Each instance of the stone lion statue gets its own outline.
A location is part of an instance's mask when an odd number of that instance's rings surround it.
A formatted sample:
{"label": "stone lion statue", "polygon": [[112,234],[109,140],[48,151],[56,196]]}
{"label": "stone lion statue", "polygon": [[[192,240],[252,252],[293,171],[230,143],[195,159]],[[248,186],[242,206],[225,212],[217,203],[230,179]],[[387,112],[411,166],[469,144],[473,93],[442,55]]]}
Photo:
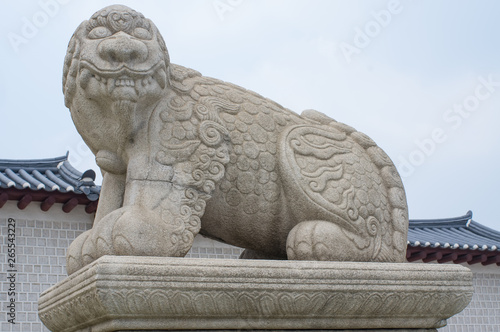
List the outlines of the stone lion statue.
{"label": "stone lion statue", "polygon": [[308,110],[299,115],[256,93],[226,82],[203,76],[197,71],[170,63],[166,45],[155,25],[141,14],[125,6],[115,5],[100,10],[79,26],[70,41],[64,63],[63,86],[65,101],[77,129],[94,154],[103,174],[102,190],[93,228],[80,235],[67,250],[67,270],[69,275],[103,255],[185,256],[198,233],[245,249],[242,258],[401,262],[405,259],[408,213],[404,189],[397,171],[389,157],[367,136],[314,110]]}

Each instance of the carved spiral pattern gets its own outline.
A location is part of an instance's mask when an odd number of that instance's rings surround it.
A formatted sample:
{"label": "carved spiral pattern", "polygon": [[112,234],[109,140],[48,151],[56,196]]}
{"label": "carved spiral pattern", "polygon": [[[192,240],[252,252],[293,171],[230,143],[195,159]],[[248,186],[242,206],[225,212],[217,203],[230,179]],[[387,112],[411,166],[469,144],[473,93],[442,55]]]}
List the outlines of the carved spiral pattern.
{"label": "carved spiral pattern", "polygon": [[380,224],[378,220],[374,217],[369,217],[367,220],[367,230],[369,235],[372,236],[376,236],[379,232]]}
{"label": "carved spiral pattern", "polygon": [[369,250],[374,253],[373,259],[377,261],[400,260],[405,258],[400,254],[395,254],[394,251],[403,252],[398,234],[406,234],[407,216],[406,200],[400,179],[394,172],[394,166],[387,155],[366,135],[353,131],[347,136],[342,127],[338,130],[328,126],[297,125],[287,132],[285,149],[290,167],[302,176],[298,181],[308,198],[338,216],[341,227],[346,228],[345,234],[360,251]]}
{"label": "carved spiral pattern", "polygon": [[[171,235],[173,243],[175,241],[180,251],[187,252],[190,248],[194,235],[199,232],[201,225],[201,217],[205,210],[206,202],[216,188],[216,183],[224,176],[225,166],[229,160],[227,143],[228,139],[228,133],[212,104],[202,101],[196,102],[182,95],[191,84],[177,81],[179,78],[183,80],[193,76],[193,72],[185,71],[180,67],[174,67],[170,73],[174,73],[173,79],[174,87],[182,87],[167,100],[168,111],[162,111],[158,113],[163,125],[160,134],[161,146],[167,148],[158,152],[156,156],[157,161],[173,166],[181,176],[184,181],[180,185],[182,192],[180,202],[174,202],[166,204],[169,214],[176,216],[179,226]],[[191,167],[185,167],[183,161],[189,161]],[[179,211],[175,211],[177,205]]]}
{"label": "carved spiral pattern", "polygon": [[197,104],[195,107],[196,113],[199,118],[203,119],[208,115],[209,111],[208,107],[202,104]]}
{"label": "carved spiral pattern", "polygon": [[221,125],[215,122],[211,121],[205,121],[200,124],[199,131],[199,135],[202,142],[208,146],[216,146],[222,143],[223,139],[228,137],[228,133],[226,129]]}
{"label": "carved spiral pattern", "polygon": [[[279,133],[295,125],[302,126],[302,132],[288,136],[289,147],[294,151],[294,162],[300,175],[304,180],[304,189],[310,200],[319,204],[342,220],[355,246],[362,250],[376,250],[378,255],[374,260],[392,261],[394,256],[392,249],[400,253],[395,255],[403,257],[398,234],[406,234],[407,208],[401,181],[390,159],[369,137],[346,125],[331,120],[328,125],[314,128],[308,121],[253,93],[232,85],[208,78],[190,75],[191,71],[177,65],[174,69],[181,87],[177,92],[191,97],[194,103],[192,107],[197,129],[196,137],[202,142],[189,159],[197,165],[191,171],[194,186],[207,193],[220,188],[221,196],[227,208],[219,209],[214,217],[229,224],[237,213],[241,218],[258,214],[260,219],[279,212],[273,207],[280,196],[280,176],[277,172]],[[217,148],[210,151],[211,144],[225,146],[225,135],[230,144],[228,150]]]}
{"label": "carved spiral pattern", "polygon": [[177,200],[174,198],[169,198],[166,200],[175,200],[168,202],[164,202],[165,207],[169,212],[170,218],[174,220],[171,222],[172,228],[170,230],[170,240],[176,247],[178,257],[179,256],[184,256],[190,249],[195,236],[199,231],[201,226],[201,222],[200,218],[204,212],[206,204],[205,202],[210,196],[205,194],[201,194],[196,190],[192,188],[188,188],[184,189],[180,188],[175,191],[180,195]]}
{"label": "carved spiral pattern", "polygon": [[128,13],[122,13],[114,11],[115,12],[111,12],[108,16],[108,20],[109,24],[113,27],[113,29],[117,31],[124,30],[128,30],[132,27],[133,21],[133,20],[132,16]]}

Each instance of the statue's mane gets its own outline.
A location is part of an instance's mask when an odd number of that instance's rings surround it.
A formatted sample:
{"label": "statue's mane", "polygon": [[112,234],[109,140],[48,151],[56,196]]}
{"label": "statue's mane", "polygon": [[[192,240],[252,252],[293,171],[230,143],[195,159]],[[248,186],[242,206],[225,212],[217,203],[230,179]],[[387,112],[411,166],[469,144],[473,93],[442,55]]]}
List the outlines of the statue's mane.
{"label": "statue's mane", "polygon": [[199,72],[193,69],[176,64],[170,63],[169,70],[170,87],[179,94],[189,95],[195,99],[200,98],[193,89],[197,86],[203,86],[203,88],[208,89],[211,96],[220,98],[231,104],[240,104],[237,100],[229,98],[220,90],[235,90],[239,95],[244,96],[245,101],[247,101],[255,105],[264,105],[280,112],[288,113],[297,116],[297,114],[293,112],[272,100],[264,97],[256,92],[244,88],[235,84],[223,81],[215,78],[204,76]]}

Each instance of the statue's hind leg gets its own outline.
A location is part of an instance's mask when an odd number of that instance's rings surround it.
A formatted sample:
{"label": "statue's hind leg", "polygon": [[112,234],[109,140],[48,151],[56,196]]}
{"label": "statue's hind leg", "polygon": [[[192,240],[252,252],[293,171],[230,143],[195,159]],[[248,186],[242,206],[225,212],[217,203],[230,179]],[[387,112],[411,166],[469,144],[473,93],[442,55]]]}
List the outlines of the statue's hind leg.
{"label": "statue's hind leg", "polygon": [[[349,127],[336,123],[332,121],[328,126],[316,124],[307,124],[292,126],[281,134],[279,144],[279,161],[287,207],[295,225],[288,234],[286,247],[288,259],[313,260],[399,262],[405,260],[407,213],[406,201],[403,188],[395,167],[385,153],[372,142],[369,138]],[[317,116],[317,122],[325,122],[323,118]]]}
{"label": "statue's hind leg", "polygon": [[[317,220],[301,222],[294,227],[288,235],[286,247],[287,255],[289,260],[307,260],[330,261],[369,261],[372,255],[370,250],[359,250],[358,246],[353,243],[354,237],[347,234],[343,229],[333,222]],[[371,244],[369,240],[363,240],[358,236],[355,240],[363,242],[358,245],[364,245],[368,248]]]}

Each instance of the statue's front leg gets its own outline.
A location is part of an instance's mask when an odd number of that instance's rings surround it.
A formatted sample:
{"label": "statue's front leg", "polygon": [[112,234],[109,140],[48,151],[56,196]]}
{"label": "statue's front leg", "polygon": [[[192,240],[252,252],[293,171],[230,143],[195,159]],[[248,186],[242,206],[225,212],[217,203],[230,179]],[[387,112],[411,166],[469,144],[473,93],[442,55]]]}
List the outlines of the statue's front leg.
{"label": "statue's front leg", "polygon": [[111,214],[113,226],[110,234],[109,243],[101,243],[97,240],[97,254],[100,256],[109,252],[114,255],[151,256],[164,256],[175,257],[184,256],[191,248],[194,238],[199,231],[201,226],[200,218],[204,210],[205,203],[195,191],[174,185],[170,182],[141,180],[128,181],[124,207]]}
{"label": "statue's front leg", "polygon": [[[201,217],[204,212],[207,195],[200,193],[194,189],[172,184],[171,182],[155,180],[129,180],[126,185],[123,206],[111,212],[98,221],[91,230],[83,234],[81,239],[76,240],[69,251],[67,269],[70,274],[100,257],[106,255],[152,256],[175,257],[184,256],[191,248],[194,238],[201,228]],[[71,254],[78,251],[82,254],[78,255]]]}
{"label": "statue's front leg", "polygon": [[95,259],[95,249],[93,245],[89,245],[89,236],[93,234],[97,225],[99,225],[101,220],[113,211],[122,208],[125,189],[125,174],[116,174],[109,172],[105,172],[103,176],[103,183],[99,199],[99,203],[94,222],[93,228],[79,235],[71,244],[68,249],[66,257],[67,261],[67,272],[70,274],[91,262]]}

